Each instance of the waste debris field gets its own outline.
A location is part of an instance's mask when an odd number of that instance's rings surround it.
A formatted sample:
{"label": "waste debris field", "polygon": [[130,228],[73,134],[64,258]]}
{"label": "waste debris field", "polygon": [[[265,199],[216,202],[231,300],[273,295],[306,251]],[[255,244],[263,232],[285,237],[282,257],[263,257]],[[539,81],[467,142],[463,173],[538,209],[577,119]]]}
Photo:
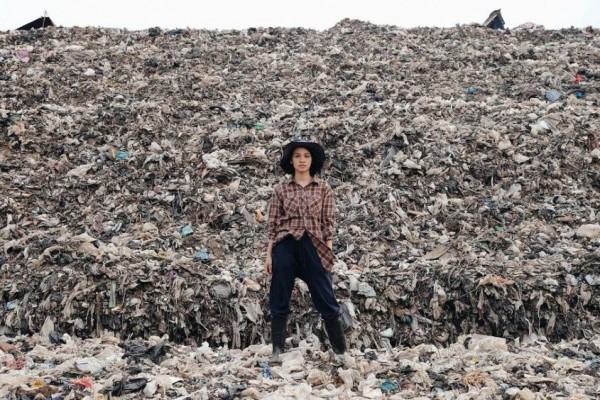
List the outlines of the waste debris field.
{"label": "waste debris field", "polygon": [[49,399],[75,398],[79,399],[136,398],[196,399],[429,399],[595,399],[600,389],[598,366],[600,355],[600,337],[550,344],[536,337],[520,344],[508,343],[506,339],[476,334],[463,336],[447,347],[423,344],[408,348],[395,347],[387,350],[351,348],[341,362],[333,362],[315,334],[311,334],[282,355],[282,365],[270,366],[265,362],[271,351],[270,345],[252,345],[242,349],[211,348],[208,344],[199,346],[169,345],[154,336],[145,341],[135,340],[127,344],[108,334],[84,340],[63,334],[60,342],[35,334],[29,337],[22,336],[1,348],[0,394],[3,398],[22,399],[40,398]]}
{"label": "waste debris field", "polygon": [[[126,342],[167,336],[173,349],[202,347],[213,364],[219,348],[234,349],[229,357],[256,357],[269,342],[268,279],[264,273],[267,208],[274,185],[286,179],[277,165],[283,145],[297,132],[324,145],[329,157],[323,175],[337,194],[335,291],[350,329],[347,336],[354,357],[349,370],[372,349],[389,361],[405,348],[469,351],[460,341],[470,334],[502,337],[504,345],[579,343],[597,358],[600,306],[600,180],[599,117],[600,35],[597,29],[544,30],[536,27],[505,32],[473,26],[403,29],[345,19],[327,31],[280,28],[217,31],[182,29],[133,31],[96,28],[49,28],[37,31],[0,33],[0,256],[1,273],[0,332],[7,338],[54,332],[67,335],[67,343],[97,343],[110,332]],[[297,282],[288,329],[291,357],[302,356],[314,367],[325,335],[305,284]],[[337,380],[367,399],[387,392],[378,385],[357,389],[351,372]],[[554,366],[557,356],[542,346],[546,365]],[[305,390],[314,390],[325,379],[319,375]],[[462,376],[461,389],[472,387]]]}

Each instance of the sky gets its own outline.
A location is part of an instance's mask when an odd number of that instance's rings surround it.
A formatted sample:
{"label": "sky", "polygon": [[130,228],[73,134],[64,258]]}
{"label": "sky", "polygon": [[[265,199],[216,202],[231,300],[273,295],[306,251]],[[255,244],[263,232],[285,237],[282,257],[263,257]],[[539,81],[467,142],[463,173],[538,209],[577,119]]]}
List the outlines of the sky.
{"label": "sky", "polygon": [[407,28],[418,26],[450,27],[457,24],[482,23],[493,10],[500,8],[507,27],[515,27],[526,22],[533,22],[549,29],[592,26],[600,29],[600,9],[596,0],[573,0],[567,1],[547,0],[371,0],[166,0],[0,0],[0,30],[4,31],[16,28],[47,13],[58,26],[96,26],[137,30],[156,27],[167,28],[245,29],[251,27],[301,27],[322,30],[328,29],[344,18],[348,18]]}

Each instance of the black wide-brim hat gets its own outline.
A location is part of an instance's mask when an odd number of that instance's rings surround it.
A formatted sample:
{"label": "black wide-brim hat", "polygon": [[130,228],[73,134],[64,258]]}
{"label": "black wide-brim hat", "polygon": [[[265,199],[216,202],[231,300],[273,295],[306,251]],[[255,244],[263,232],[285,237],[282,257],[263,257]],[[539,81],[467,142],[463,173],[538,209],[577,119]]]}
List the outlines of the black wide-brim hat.
{"label": "black wide-brim hat", "polygon": [[305,140],[293,140],[284,147],[282,157],[280,161],[280,166],[287,174],[294,174],[295,170],[291,162],[293,153],[296,148],[306,148],[311,154],[312,160],[310,170],[310,175],[313,176],[320,172],[326,159],[326,155],[322,146],[315,142],[303,141]]}

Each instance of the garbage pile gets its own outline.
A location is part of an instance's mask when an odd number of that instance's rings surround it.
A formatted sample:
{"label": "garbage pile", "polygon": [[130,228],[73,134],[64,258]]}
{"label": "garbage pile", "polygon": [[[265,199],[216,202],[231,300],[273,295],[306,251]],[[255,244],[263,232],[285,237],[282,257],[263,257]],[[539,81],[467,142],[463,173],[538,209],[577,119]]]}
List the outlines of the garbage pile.
{"label": "garbage pile", "polygon": [[[136,31],[95,28],[56,28],[27,32],[12,31],[0,33],[0,257],[2,288],[0,333],[9,336],[39,333],[43,327],[78,338],[97,338],[107,331],[124,340],[167,336],[170,342],[237,349],[268,344],[267,279],[263,271],[266,246],[266,215],[273,186],[285,180],[277,164],[282,147],[296,132],[324,144],[330,158],[323,174],[337,194],[338,220],[334,249],[338,259],[334,273],[336,294],[343,305],[350,346],[358,351],[432,345],[447,346],[472,333],[516,339],[537,335],[550,342],[591,338],[600,332],[600,246],[600,151],[598,147],[600,36],[597,29],[492,31],[478,26],[408,29],[344,20],[327,31],[276,28],[227,31],[153,29]],[[305,284],[297,283],[289,329],[294,346],[311,336],[324,337]]]}
{"label": "garbage pile", "polygon": [[533,334],[522,342],[477,334],[461,335],[456,342],[445,348],[426,343],[409,348],[351,350],[344,357],[333,360],[328,352],[323,352],[316,336],[312,334],[282,355],[282,364],[273,366],[266,363],[271,347],[267,345],[252,345],[242,349],[211,348],[206,342],[202,346],[166,345],[162,338],[152,337],[145,341],[122,342],[110,334],[84,340],[67,335],[57,336],[63,343],[53,342],[48,337],[35,334],[11,339],[0,337],[0,397],[11,399],[136,399],[145,398],[206,400],[213,399],[511,399],[529,400],[553,398],[594,399],[600,390],[598,367],[600,360],[600,337],[551,344]]}

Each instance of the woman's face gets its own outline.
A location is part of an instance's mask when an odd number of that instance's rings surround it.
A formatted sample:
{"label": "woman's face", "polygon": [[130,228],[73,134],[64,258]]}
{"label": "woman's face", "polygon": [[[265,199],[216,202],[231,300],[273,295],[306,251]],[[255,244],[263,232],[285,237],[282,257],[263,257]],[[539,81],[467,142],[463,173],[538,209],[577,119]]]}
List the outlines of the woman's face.
{"label": "woman's face", "polygon": [[307,149],[299,147],[299,148],[294,149],[292,156],[292,164],[296,172],[309,172],[312,162],[312,158],[311,154]]}

